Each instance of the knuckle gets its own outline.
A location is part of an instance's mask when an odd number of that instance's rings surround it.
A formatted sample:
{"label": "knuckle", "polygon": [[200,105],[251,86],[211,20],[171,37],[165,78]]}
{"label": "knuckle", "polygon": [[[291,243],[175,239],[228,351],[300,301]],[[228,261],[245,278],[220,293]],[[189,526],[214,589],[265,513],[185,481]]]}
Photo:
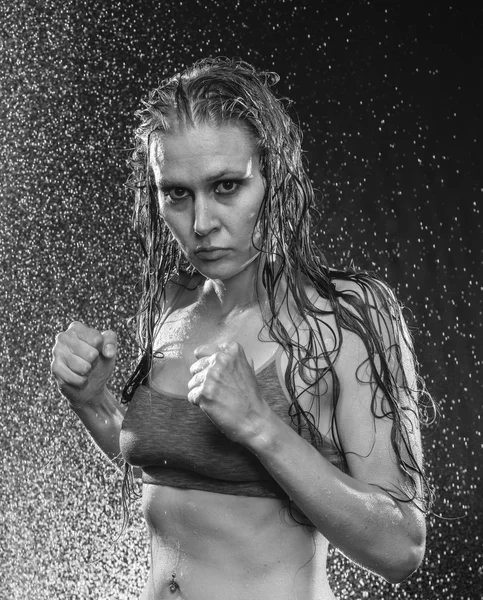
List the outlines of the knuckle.
{"label": "knuckle", "polygon": [[81,389],[83,389],[87,386],[88,382],[88,377],[84,375],[81,375],[80,377],[79,375],[77,387]]}
{"label": "knuckle", "polygon": [[224,371],[223,364],[219,365],[217,365],[210,371],[211,379],[217,382],[219,382],[221,379],[223,371]]}
{"label": "knuckle", "polygon": [[208,398],[214,398],[217,388],[218,388],[217,381],[212,379],[209,379],[204,383],[202,387],[203,395],[204,396]]}
{"label": "knuckle", "polygon": [[91,365],[85,361],[80,364],[78,371],[81,376],[86,376],[91,370]]}
{"label": "knuckle", "polygon": [[97,350],[97,348],[102,348],[102,347],[104,343],[104,339],[101,333],[96,330],[92,329],[93,330],[90,330],[91,335],[89,338],[89,344],[94,348]]}
{"label": "knuckle", "polygon": [[225,346],[226,352],[231,353],[235,353],[237,352],[239,348],[239,344],[236,341],[232,340],[228,340],[225,344]]}
{"label": "knuckle", "polygon": [[[85,358],[87,362],[91,364],[95,362],[95,361],[99,356],[99,352],[96,347],[91,347],[86,351],[86,355]],[[90,364],[89,367],[90,369]]]}
{"label": "knuckle", "polygon": [[218,352],[216,356],[216,360],[215,364],[226,366],[230,361],[230,356],[225,352]]}
{"label": "knuckle", "polygon": [[59,346],[65,345],[66,342],[69,337],[68,331],[61,331],[63,332],[58,333],[55,339],[55,344],[54,349],[58,347]]}

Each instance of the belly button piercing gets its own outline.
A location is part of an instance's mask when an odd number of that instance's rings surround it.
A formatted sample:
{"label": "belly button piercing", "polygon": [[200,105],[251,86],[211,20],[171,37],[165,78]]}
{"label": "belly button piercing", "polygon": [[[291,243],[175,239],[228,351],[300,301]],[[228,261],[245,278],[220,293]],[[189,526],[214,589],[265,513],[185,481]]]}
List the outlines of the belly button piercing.
{"label": "belly button piercing", "polygon": [[169,585],[169,588],[171,592],[175,592],[178,588],[179,590],[179,586],[175,580],[176,576],[176,574],[174,571],[171,576],[171,581]]}

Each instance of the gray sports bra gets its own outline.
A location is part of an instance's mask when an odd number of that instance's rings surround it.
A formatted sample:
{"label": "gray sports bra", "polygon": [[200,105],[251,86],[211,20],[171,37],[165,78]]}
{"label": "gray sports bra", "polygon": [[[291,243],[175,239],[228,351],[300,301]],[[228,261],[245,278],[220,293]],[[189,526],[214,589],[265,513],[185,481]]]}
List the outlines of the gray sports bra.
{"label": "gray sports bra", "polygon": [[[140,386],[129,404],[122,427],[120,441],[122,455],[127,462],[142,469],[144,483],[207,491],[233,495],[285,498],[288,496],[255,456],[248,449],[226,437],[198,407],[192,405],[186,398],[167,395],[151,386]],[[280,364],[282,347],[256,374],[262,396],[276,414],[294,429],[288,411],[290,402],[285,389]],[[330,444],[325,444],[319,452],[341,469],[346,470],[343,458]],[[301,436],[310,443],[309,433],[303,429]]]}

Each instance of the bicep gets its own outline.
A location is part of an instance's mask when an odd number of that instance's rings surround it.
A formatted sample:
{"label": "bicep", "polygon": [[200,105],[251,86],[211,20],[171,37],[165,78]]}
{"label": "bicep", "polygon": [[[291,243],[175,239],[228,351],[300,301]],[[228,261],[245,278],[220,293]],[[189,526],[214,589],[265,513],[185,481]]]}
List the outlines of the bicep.
{"label": "bicep", "polygon": [[[338,360],[338,368],[340,384],[340,393],[336,408],[337,431],[340,444],[344,451],[350,475],[363,482],[379,486],[392,492],[397,497],[405,497],[400,491],[406,489],[409,480],[406,468],[420,467],[422,459],[416,392],[413,385],[415,376],[408,348],[401,347],[397,358],[391,359],[395,344],[385,344],[388,351],[386,358],[392,379],[389,396],[379,384],[375,372],[380,370],[381,357],[374,357],[372,365],[364,343],[356,334],[344,332],[344,338]],[[415,476],[417,496],[421,493],[420,484]]]}

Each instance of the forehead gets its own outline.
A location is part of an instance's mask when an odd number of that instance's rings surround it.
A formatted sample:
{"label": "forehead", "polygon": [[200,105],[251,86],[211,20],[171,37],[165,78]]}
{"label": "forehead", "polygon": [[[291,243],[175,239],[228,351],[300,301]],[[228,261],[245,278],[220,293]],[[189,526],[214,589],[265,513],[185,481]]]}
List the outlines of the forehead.
{"label": "forehead", "polygon": [[193,175],[209,175],[211,171],[229,171],[245,169],[248,161],[252,161],[253,156],[257,153],[254,138],[244,127],[233,124],[217,126],[208,124],[181,127],[167,134],[160,134],[153,136],[149,151],[150,164],[155,174],[156,179],[175,179],[180,176]]}

